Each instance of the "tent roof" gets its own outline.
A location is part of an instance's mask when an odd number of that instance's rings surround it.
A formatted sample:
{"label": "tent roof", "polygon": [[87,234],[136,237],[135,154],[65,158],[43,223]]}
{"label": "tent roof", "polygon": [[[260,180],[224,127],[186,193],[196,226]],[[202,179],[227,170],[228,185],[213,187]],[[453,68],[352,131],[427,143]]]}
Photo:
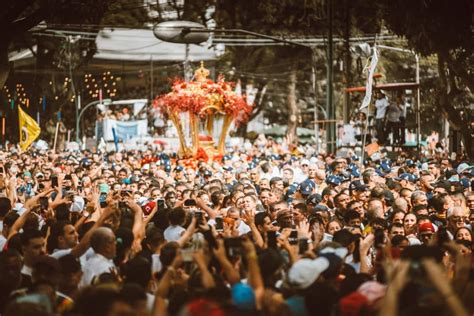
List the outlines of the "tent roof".
{"label": "tent roof", "polygon": [[[186,44],[163,42],[155,37],[152,30],[146,29],[132,29],[110,28],[104,28],[98,34],[96,38],[97,51],[93,58],[97,60],[108,61],[134,61],[138,62],[161,61],[183,61],[185,58]],[[216,56],[213,50],[194,44],[189,44],[189,61],[206,61],[215,60]],[[34,57],[30,49],[26,49],[11,55],[9,60],[16,62]]]}
{"label": "tent roof", "polygon": [[[94,57],[95,59],[116,60],[145,61],[153,60],[158,61],[181,61],[185,59],[186,44],[163,42],[155,37],[152,30],[144,29],[119,29],[103,28],[96,37],[97,51]],[[214,52],[201,46],[194,44],[189,44],[189,61],[202,61],[215,60],[216,56]]]}

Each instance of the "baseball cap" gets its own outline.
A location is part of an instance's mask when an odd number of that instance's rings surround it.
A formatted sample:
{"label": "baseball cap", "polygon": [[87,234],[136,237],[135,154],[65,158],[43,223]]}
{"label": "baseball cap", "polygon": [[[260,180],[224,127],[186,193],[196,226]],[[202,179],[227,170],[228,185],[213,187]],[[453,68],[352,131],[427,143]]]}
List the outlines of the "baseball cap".
{"label": "baseball cap", "polygon": [[174,171],[179,172],[185,171],[183,170],[185,169],[181,166],[176,166],[174,170]]}
{"label": "baseball cap", "polygon": [[462,163],[459,165],[458,166],[456,170],[458,174],[461,174],[465,172],[465,171],[469,171],[469,170],[474,168],[474,166],[471,166],[466,163]]}
{"label": "baseball cap", "polygon": [[313,204],[315,205],[319,204],[322,200],[322,196],[320,194],[316,193],[315,194],[311,194],[306,200],[306,204]]}
{"label": "baseball cap", "polygon": [[308,195],[312,194],[313,189],[317,186],[316,185],[313,180],[308,179],[306,180],[300,184],[299,189],[300,193],[305,196]]}
{"label": "baseball cap", "polygon": [[301,163],[299,164],[304,165],[309,165],[310,164],[309,160],[305,159],[301,160]]}
{"label": "baseball cap", "polygon": [[330,209],[326,206],[321,204],[317,205],[316,205],[313,210],[314,213],[324,212],[328,212],[329,210]]}
{"label": "baseball cap", "polygon": [[224,166],[222,169],[226,171],[231,172],[234,170],[231,166]]}
{"label": "baseball cap", "polygon": [[358,180],[351,182],[350,186],[351,190],[356,191],[366,191],[370,188],[368,186],[363,183],[359,180]]}
{"label": "baseball cap", "polygon": [[360,170],[359,169],[355,164],[351,163],[350,165],[349,163],[349,170],[351,174],[352,177],[356,177],[357,178],[361,176]]}
{"label": "baseball cap", "polygon": [[435,232],[433,224],[429,222],[423,222],[425,223],[421,223],[418,228],[420,234],[422,234],[428,232],[434,233]]}
{"label": "baseball cap", "polygon": [[417,179],[415,175],[408,173],[403,173],[396,178],[397,181],[406,180],[413,183],[417,181]]}
{"label": "baseball cap", "polygon": [[231,290],[232,300],[233,304],[238,308],[242,310],[254,310],[256,306],[255,294],[253,290],[249,285],[245,284],[239,282],[233,285]]}
{"label": "baseball cap", "polygon": [[406,161],[406,166],[411,167],[416,167],[417,165],[413,160],[409,159],[407,160]]}
{"label": "baseball cap", "polygon": [[304,258],[299,260],[293,264],[288,272],[287,279],[288,284],[298,289],[303,289],[307,288],[313,284],[318,278],[329,266],[329,259],[322,257],[316,259],[312,259]]}
{"label": "baseball cap", "polygon": [[447,191],[449,191],[451,189],[451,185],[449,181],[447,180],[438,180],[440,181],[436,182],[435,187],[437,187],[445,189]]}
{"label": "baseball cap", "polygon": [[341,180],[338,176],[332,175],[331,175],[326,178],[326,182],[327,184],[331,184],[336,186],[340,185],[342,181]]}
{"label": "baseball cap", "polygon": [[295,194],[298,189],[298,186],[295,184],[291,184],[288,188],[285,196],[287,198],[285,199],[289,199],[293,194]]}

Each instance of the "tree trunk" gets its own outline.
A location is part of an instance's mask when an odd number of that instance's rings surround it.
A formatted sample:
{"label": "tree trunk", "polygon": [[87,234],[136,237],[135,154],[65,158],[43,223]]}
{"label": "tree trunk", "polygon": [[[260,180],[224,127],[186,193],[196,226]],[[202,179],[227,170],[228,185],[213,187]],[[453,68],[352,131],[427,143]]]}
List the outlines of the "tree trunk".
{"label": "tree trunk", "polygon": [[289,77],[288,87],[287,85],[288,91],[287,100],[288,112],[287,135],[286,133],[287,141],[288,145],[293,144],[297,145],[297,135],[298,115],[298,111],[296,99],[296,69],[293,65]]}
{"label": "tree trunk", "polygon": [[[461,133],[465,153],[470,159],[474,159],[474,152],[473,131],[469,119],[464,119],[461,115],[460,110],[455,107],[453,103],[455,99],[455,94],[460,92],[457,88],[449,85],[448,81],[446,64],[447,60],[446,53],[438,53],[439,89],[438,87],[439,92],[438,97],[435,103],[438,109],[448,120],[451,128]],[[455,76],[450,71],[449,76]],[[455,83],[454,79],[449,81]]]}
{"label": "tree trunk", "polygon": [[2,43],[0,46],[0,88],[2,88],[5,84],[7,80],[9,73],[10,67],[8,57],[8,53],[9,43]]}

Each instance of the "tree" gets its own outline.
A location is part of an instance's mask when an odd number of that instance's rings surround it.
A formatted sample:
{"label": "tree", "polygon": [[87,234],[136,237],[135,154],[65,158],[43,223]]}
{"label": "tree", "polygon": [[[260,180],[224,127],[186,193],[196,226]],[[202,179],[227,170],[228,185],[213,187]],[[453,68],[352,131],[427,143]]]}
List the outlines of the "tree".
{"label": "tree", "polygon": [[[54,74],[63,70],[72,66],[74,71],[79,67],[84,66],[95,53],[95,41],[78,42],[75,46],[80,55],[74,54],[73,59],[65,56],[71,53],[71,48],[64,38],[42,38],[37,41],[27,32],[44,21],[48,26],[59,27],[66,30],[78,25],[92,25],[91,30],[97,30],[101,19],[108,7],[114,0],[95,1],[94,0],[9,0],[2,5],[0,28],[0,86],[3,87],[9,75],[11,66],[8,60],[8,53],[12,47],[22,48],[29,47],[35,56],[37,73],[33,79],[33,96],[31,100],[35,102],[49,90],[55,89],[58,97],[56,104],[70,104],[72,89],[66,89],[62,78],[59,86],[53,85],[58,81]],[[9,136],[12,141],[16,140],[17,133],[15,131],[17,124],[11,124]],[[48,107],[50,118],[54,109]],[[31,48],[37,43],[36,52]]]}
{"label": "tree", "polygon": [[[217,1],[216,8],[216,18],[218,27],[231,28],[238,28],[276,36],[301,35],[310,30],[321,28],[325,24],[321,22],[322,1],[311,1],[305,2],[290,0],[285,0],[278,3],[268,0],[264,0],[259,2],[247,1],[232,2],[228,1]],[[298,72],[307,67],[311,60],[311,49],[297,48],[290,46],[281,47],[265,48],[245,48],[231,49],[232,63],[237,69],[249,68],[256,72],[260,68],[267,68],[279,64],[285,65],[272,68],[275,75],[288,74],[283,77],[279,77],[277,82],[271,85],[279,87],[278,92],[286,91],[286,96],[273,98],[274,101],[285,103],[287,131],[287,138],[293,142],[297,142],[296,131],[300,115],[297,105],[297,80]],[[263,80],[269,82],[268,78],[259,81],[260,91],[264,91],[263,87],[269,87]],[[253,117],[260,112],[261,106],[254,110]],[[307,63],[299,63],[298,60],[307,60]],[[280,112],[279,118],[283,117]],[[267,70],[267,74],[272,72]]]}
{"label": "tree", "polygon": [[[121,27],[143,27],[149,20],[147,12],[143,5],[132,4],[126,0],[103,0],[99,1],[87,0],[80,1],[76,0],[23,0],[19,1],[9,1],[1,14],[3,23],[0,33],[0,56],[8,56],[8,50],[29,48],[34,55],[35,59],[34,71],[33,75],[23,79],[28,81],[31,102],[36,105],[25,111],[36,109],[39,101],[46,97],[47,105],[45,111],[41,111],[41,123],[43,127],[48,119],[56,117],[55,113],[61,111],[63,120],[68,127],[74,126],[74,92],[86,88],[81,86],[84,70],[96,52],[95,35],[100,29],[100,25],[115,25]],[[29,30],[43,20],[48,28],[70,31],[87,32],[91,35],[81,36],[67,36],[60,34],[45,36],[32,36]],[[4,84],[11,70],[7,58],[0,58],[0,83]],[[11,124],[12,130],[8,135],[11,140],[16,141],[17,134],[14,130],[18,126]],[[83,102],[88,102],[87,95],[83,99]],[[15,116],[14,110],[7,112]],[[16,73],[12,79],[18,80]]]}
{"label": "tree", "polygon": [[473,102],[472,92],[474,88],[474,80],[472,75],[474,62],[472,35],[472,20],[473,2],[468,0],[454,0],[449,2],[441,0],[415,1],[408,2],[400,0],[385,0],[383,4],[383,16],[388,28],[395,33],[407,38],[409,46],[424,56],[436,55],[438,62],[438,84],[436,88],[436,100],[434,104],[438,110],[447,118],[452,128],[461,133],[466,153],[470,158],[474,158],[474,144],[473,140],[474,130],[473,122],[474,114],[470,106]]}

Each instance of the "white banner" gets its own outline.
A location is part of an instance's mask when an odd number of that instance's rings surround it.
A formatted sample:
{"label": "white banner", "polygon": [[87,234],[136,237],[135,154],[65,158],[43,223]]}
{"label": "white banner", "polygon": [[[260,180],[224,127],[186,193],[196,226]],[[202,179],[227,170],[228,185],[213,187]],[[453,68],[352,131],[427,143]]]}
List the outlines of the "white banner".
{"label": "white banner", "polygon": [[112,128],[115,128],[117,136],[121,139],[125,141],[129,139],[138,137],[142,137],[147,135],[147,120],[125,121],[119,121],[111,119],[104,119],[103,124],[103,136],[106,141],[114,141],[113,137]]}
{"label": "white banner", "polygon": [[366,87],[366,93],[361,106],[359,110],[361,110],[368,107],[370,103],[371,99],[373,81],[373,77],[378,61],[378,56],[376,46],[374,46],[373,49],[373,53],[370,65],[367,82]]}

